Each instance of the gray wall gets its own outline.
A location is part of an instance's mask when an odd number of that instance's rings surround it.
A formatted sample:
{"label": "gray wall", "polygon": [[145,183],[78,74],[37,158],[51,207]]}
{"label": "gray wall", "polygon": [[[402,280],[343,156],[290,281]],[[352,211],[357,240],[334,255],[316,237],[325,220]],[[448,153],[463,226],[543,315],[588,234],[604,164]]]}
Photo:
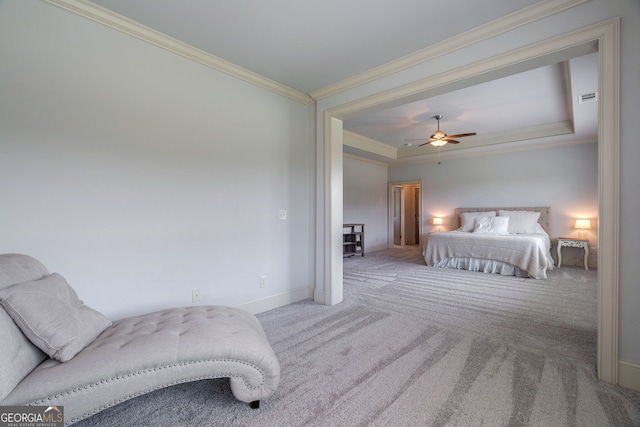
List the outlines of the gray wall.
{"label": "gray wall", "polygon": [[345,156],[343,166],[344,173],[343,194],[344,201],[343,210],[343,217],[344,223],[365,223],[365,253],[388,248],[388,211],[387,166],[347,157]]}
{"label": "gray wall", "polygon": [[[315,176],[310,107],[244,82],[38,0],[0,2],[0,217],[0,253],[19,252],[35,256],[51,269],[64,275],[85,302],[113,318],[171,306],[191,304],[191,289],[200,289],[203,304],[238,305],[313,285],[314,266],[311,260]],[[280,208],[289,211],[287,221],[277,219]],[[259,288],[261,275],[268,277],[267,288]]]}

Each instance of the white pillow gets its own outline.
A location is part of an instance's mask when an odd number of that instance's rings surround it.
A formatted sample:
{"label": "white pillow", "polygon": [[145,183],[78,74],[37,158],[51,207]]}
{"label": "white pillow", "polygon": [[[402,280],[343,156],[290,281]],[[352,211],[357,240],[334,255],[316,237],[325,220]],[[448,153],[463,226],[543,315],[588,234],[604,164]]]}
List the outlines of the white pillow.
{"label": "white pillow", "polygon": [[509,233],[514,234],[531,234],[536,233],[536,225],[540,216],[540,212],[525,211],[498,210],[499,216],[509,217],[509,226],[508,224]]}
{"label": "white pillow", "polygon": [[496,217],[496,211],[488,211],[486,212],[465,212],[459,214],[461,221],[461,226],[460,231],[471,232],[475,229],[475,222],[476,218],[483,217]]}
{"label": "white pillow", "polygon": [[63,362],[68,361],[89,344],[111,324],[102,314],[84,304],[62,276],[54,273],[37,280],[18,284],[0,291],[0,303],[30,341],[51,357]]}
{"label": "white pillow", "polygon": [[484,217],[476,218],[476,224],[473,232],[476,233],[505,234],[509,234],[508,227],[509,221],[509,217],[502,217],[499,216],[495,217]]}
{"label": "white pillow", "polygon": [[543,234],[548,236],[547,232],[545,230],[539,222],[537,224],[536,222],[535,233],[536,234]]}

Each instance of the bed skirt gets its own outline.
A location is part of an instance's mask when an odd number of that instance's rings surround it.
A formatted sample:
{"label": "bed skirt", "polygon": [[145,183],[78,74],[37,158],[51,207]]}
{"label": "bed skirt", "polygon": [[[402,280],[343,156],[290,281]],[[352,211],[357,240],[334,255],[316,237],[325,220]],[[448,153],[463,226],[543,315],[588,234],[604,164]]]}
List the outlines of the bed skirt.
{"label": "bed skirt", "polygon": [[[446,258],[435,264],[434,267],[466,270],[480,272],[525,278],[529,278],[529,274],[527,271],[513,265],[500,261],[486,259],[470,258]],[[541,271],[541,278],[546,278],[546,271]]]}

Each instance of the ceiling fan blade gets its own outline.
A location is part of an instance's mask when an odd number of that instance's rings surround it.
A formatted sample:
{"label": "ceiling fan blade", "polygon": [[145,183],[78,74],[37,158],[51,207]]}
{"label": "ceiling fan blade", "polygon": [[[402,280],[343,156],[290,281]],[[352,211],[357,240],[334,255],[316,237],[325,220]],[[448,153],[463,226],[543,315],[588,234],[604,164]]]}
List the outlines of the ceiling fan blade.
{"label": "ceiling fan blade", "polygon": [[456,144],[460,143],[458,142],[460,141],[452,140],[447,140],[447,143]]}
{"label": "ceiling fan blade", "polygon": [[417,139],[406,139],[403,141],[424,141],[428,139],[426,138],[421,138]]}
{"label": "ceiling fan blade", "polygon": [[462,137],[473,136],[477,134],[475,133],[467,133],[463,134],[449,135],[444,138],[448,140],[454,138],[458,138]]}
{"label": "ceiling fan blade", "polygon": [[417,146],[419,147],[429,144],[430,144],[431,141],[428,141],[424,143]]}

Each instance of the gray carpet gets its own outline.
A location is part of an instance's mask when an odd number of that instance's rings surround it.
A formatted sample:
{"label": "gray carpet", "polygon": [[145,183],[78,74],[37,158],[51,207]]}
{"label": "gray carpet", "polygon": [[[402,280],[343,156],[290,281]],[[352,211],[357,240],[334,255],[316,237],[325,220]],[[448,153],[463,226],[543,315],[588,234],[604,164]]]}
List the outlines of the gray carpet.
{"label": "gray carpet", "polygon": [[255,410],[233,399],[226,379],[207,380],[175,386],[132,399],[76,424],[80,426],[486,426],[640,426],[640,393],[598,382],[595,374],[597,273],[573,267],[553,270],[546,281],[428,268],[417,250],[388,250],[344,260],[345,302],[331,308],[304,301],[258,315],[282,365],[282,381],[277,393]]}

